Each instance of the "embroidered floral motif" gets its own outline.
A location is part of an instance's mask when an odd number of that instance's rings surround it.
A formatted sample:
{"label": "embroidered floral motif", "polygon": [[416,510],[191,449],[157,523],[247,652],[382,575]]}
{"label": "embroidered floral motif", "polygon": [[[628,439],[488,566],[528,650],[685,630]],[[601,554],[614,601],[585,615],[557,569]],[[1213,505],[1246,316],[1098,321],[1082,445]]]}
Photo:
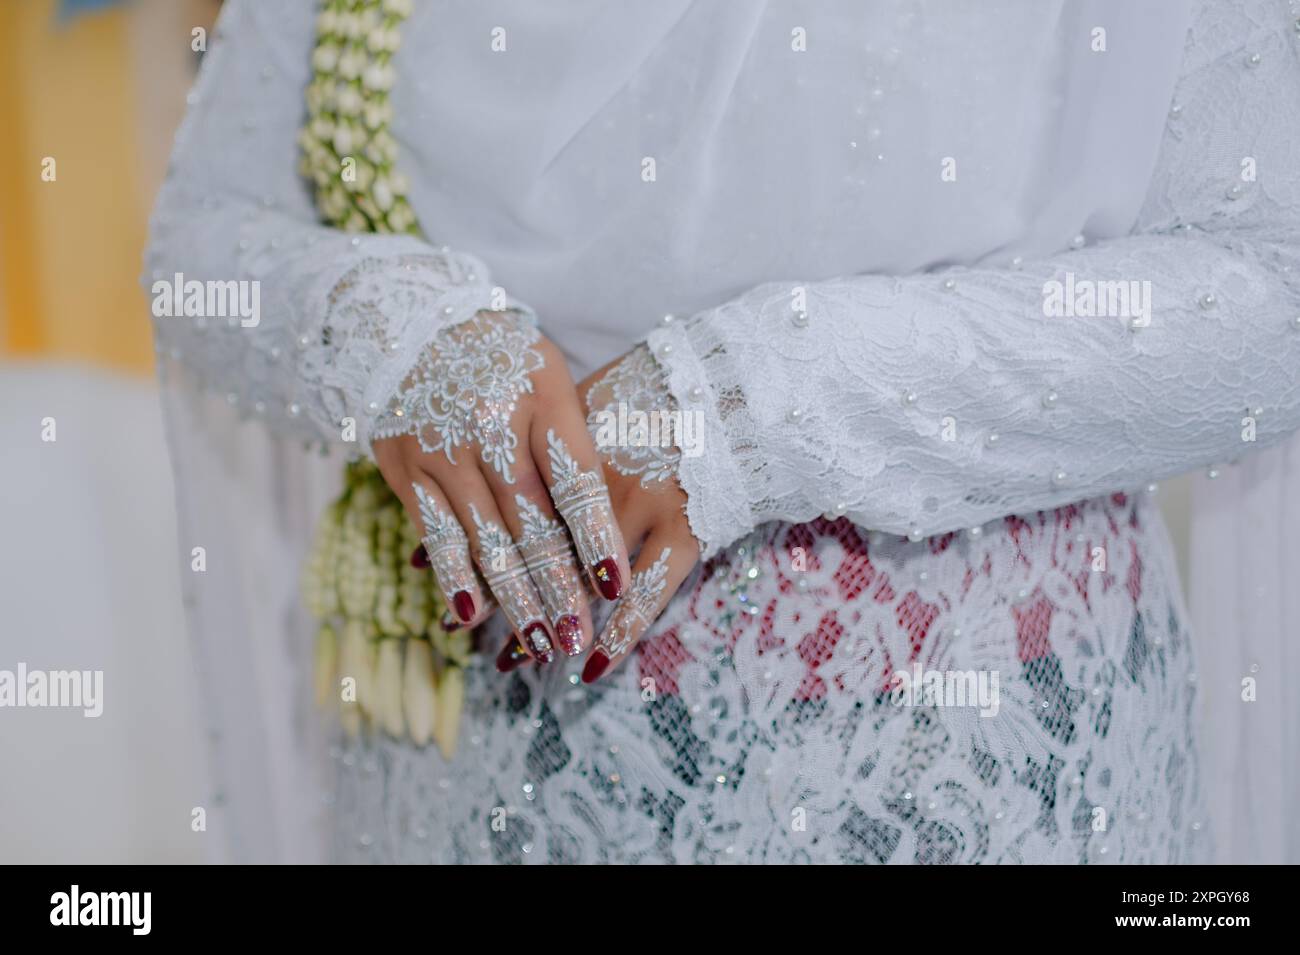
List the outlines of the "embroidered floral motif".
{"label": "embroidered floral motif", "polygon": [[[1174,563],[1150,499],[1116,496],[988,525],[977,539],[948,534],[923,549],[898,537],[871,535],[845,520],[766,526],[693,573],[625,663],[594,687],[579,691],[561,673],[524,667],[504,682],[486,660],[470,672],[465,740],[453,766],[444,766],[390,740],[357,745],[340,768],[336,861],[774,863],[1203,863],[1210,848],[1191,721],[1198,696]],[[927,671],[998,671],[1001,709],[988,719],[969,706],[897,705],[887,690],[895,673],[918,665]],[[483,808],[510,792],[523,792],[507,833],[480,840]],[[1097,546],[1109,556],[1105,571],[1093,569]],[[1098,807],[1106,809],[1106,828],[1095,827]],[[807,828],[790,825],[796,808]]]}

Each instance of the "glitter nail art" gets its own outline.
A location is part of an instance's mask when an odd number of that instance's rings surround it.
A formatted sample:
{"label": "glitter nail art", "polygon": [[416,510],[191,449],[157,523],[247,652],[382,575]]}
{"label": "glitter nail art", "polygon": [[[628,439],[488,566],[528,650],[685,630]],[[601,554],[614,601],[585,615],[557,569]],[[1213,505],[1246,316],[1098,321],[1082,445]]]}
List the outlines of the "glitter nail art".
{"label": "glitter nail art", "polygon": [[523,531],[517,544],[551,621],[557,625],[557,636],[565,653],[572,656],[581,652],[581,630],[574,634],[572,626],[566,626],[562,634],[559,622],[567,618],[579,619],[583,604],[583,588],[581,576],[563,525],[548,516],[535,504],[522,495],[515,495]]}
{"label": "glitter nail art", "polygon": [[528,640],[535,654],[542,657],[551,652],[551,644],[544,629],[531,626],[544,619],[545,611],[531,578],[524,557],[506,530],[494,522],[483,518],[472,503],[470,509],[478,536],[479,552],[479,565],[494,596],[512,625]]}

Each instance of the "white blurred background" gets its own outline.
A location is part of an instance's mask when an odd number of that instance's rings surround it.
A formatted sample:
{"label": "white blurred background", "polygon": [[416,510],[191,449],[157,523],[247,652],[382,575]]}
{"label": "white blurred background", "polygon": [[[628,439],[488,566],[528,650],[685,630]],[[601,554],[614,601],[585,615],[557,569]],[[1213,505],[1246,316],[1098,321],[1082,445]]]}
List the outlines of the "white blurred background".
{"label": "white blurred background", "polygon": [[[147,301],[137,285],[146,219],[195,68],[192,29],[210,27],[219,5],[213,0],[133,0],[127,3],[6,0],[0,4],[0,124],[7,138],[0,158],[0,420],[0,668],[104,670],[104,711],[96,720],[69,709],[0,708],[0,862],[199,862],[208,857],[207,834],[192,832],[190,809],[204,803],[204,752],[193,708],[193,677],[180,607],[179,572],[184,563],[174,532],[171,479],[155,386]],[[54,418],[56,441],[42,441],[42,420]],[[41,177],[47,157],[55,160],[53,181]]]}

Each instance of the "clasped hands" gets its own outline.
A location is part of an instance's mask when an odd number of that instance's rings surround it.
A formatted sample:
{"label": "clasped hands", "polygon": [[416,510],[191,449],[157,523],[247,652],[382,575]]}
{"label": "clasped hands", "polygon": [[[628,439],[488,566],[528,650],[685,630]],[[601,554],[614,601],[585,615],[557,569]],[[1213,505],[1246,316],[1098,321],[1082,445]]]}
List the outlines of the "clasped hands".
{"label": "clasped hands", "polygon": [[[478,627],[500,607],[513,629],[496,662],[504,673],[530,660],[544,667],[562,654],[573,657],[589,651],[581,679],[591,683],[623,661],[698,561],[699,550],[685,517],[685,495],[677,481],[677,448],[596,446],[588,426],[604,413],[617,413],[619,404],[644,412],[669,411],[672,401],[659,368],[642,344],[576,385],[558,348],[517,312],[479,312],[473,319],[442,331],[400,389],[394,406],[371,432],[374,457],[384,478],[422,534],[423,545],[412,560],[429,564],[450,611],[447,627]],[[594,635],[590,600],[616,602],[605,627]]]}

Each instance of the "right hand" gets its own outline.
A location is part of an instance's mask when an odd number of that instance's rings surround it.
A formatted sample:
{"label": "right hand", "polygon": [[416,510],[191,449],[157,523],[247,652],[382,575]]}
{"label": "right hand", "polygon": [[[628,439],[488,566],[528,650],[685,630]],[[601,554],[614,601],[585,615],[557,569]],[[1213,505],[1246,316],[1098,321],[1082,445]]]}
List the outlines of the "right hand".
{"label": "right hand", "polygon": [[560,350],[515,312],[480,312],[473,319],[442,331],[396,396],[402,414],[384,418],[372,443],[374,458],[385,480],[421,531],[427,556],[448,606],[465,626],[476,626],[492,613],[477,570],[532,657],[541,664],[554,660],[555,647],[573,657],[585,650],[593,628],[582,577],[572,555],[572,544],[598,592],[607,600],[617,599],[630,575],[626,548],[613,514],[577,392]]}

